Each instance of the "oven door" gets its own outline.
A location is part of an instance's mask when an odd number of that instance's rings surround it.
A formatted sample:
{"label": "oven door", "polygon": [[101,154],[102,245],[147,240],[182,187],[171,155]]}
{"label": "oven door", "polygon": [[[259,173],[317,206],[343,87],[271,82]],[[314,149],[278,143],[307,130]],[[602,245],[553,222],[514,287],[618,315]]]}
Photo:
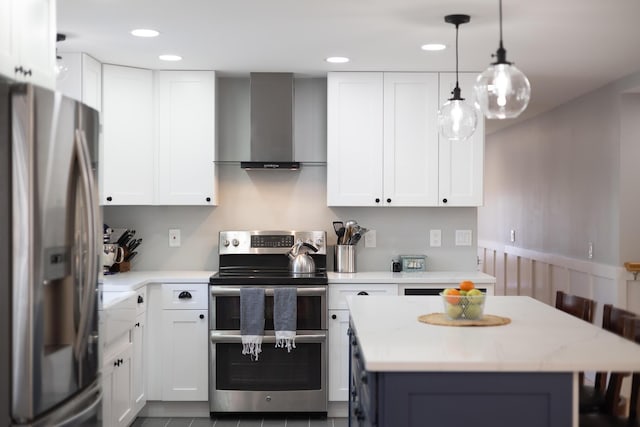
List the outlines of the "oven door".
{"label": "oven door", "polygon": [[275,348],[275,336],[271,333],[264,336],[261,352],[257,361],[242,353],[241,335],[239,331],[211,331],[210,332],[210,359],[212,363],[210,370],[210,412],[304,412],[327,413],[327,390],[326,386],[327,352],[326,331],[298,331],[295,342],[296,348],[289,352],[281,348]]}
{"label": "oven door", "polygon": [[[265,332],[274,330],[273,319],[273,301],[274,287],[292,287],[286,285],[260,286],[256,285],[236,286],[212,286],[210,288],[210,329],[227,331],[240,329],[240,287],[265,287]],[[327,330],[327,286],[309,287],[300,286],[296,288],[297,292],[297,330]]]}

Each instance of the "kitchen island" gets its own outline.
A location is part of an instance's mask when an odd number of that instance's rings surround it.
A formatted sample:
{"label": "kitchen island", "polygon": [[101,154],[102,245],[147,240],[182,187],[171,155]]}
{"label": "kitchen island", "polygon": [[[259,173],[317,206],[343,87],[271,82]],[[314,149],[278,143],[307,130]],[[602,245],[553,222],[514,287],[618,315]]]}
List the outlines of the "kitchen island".
{"label": "kitchen island", "polygon": [[350,418],[352,426],[430,426],[555,427],[578,426],[577,407],[578,371],[640,371],[640,346],[529,297],[495,296],[486,299],[485,313],[511,318],[511,323],[502,326],[484,327],[439,326],[418,322],[419,315],[443,311],[441,297],[373,296],[366,298],[352,298],[348,300],[351,331],[351,383]]}

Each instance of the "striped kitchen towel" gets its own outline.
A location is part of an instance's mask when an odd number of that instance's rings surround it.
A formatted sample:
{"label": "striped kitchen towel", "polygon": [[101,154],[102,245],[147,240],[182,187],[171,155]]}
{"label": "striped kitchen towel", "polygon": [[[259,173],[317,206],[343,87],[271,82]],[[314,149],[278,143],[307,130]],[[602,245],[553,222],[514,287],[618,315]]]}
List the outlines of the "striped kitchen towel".
{"label": "striped kitchen towel", "polygon": [[258,360],[258,355],[262,352],[261,348],[264,332],[265,317],[264,319],[265,291],[261,288],[240,288],[240,322],[242,345],[242,355],[250,354],[252,360]]}

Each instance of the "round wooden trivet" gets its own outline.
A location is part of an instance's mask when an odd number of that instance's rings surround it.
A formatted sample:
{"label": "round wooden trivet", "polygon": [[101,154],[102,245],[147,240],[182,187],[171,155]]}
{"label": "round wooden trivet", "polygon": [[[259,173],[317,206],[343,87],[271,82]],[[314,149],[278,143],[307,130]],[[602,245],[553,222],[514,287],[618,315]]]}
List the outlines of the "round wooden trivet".
{"label": "round wooden trivet", "polygon": [[418,320],[423,323],[447,326],[497,326],[509,324],[512,320],[510,318],[487,314],[484,314],[482,319],[476,320],[451,320],[443,313],[430,313],[418,317]]}

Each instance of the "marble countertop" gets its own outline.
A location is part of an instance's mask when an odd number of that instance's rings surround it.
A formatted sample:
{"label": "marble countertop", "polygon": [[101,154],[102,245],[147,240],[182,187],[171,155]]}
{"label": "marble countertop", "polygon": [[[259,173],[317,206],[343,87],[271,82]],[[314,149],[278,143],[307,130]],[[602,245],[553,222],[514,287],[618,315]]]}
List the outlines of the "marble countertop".
{"label": "marble countertop", "polygon": [[443,311],[441,297],[381,296],[370,296],[366,298],[348,298],[351,318],[362,349],[366,369],[372,371],[462,371],[545,372],[608,371],[640,371],[640,346],[534,299],[522,296],[493,296],[486,299],[485,313],[509,317],[512,321],[508,325],[488,327],[456,327],[425,324],[416,320],[420,315]]}
{"label": "marble countertop", "polygon": [[491,284],[495,284],[496,280],[493,276],[477,271],[466,272],[448,271],[405,272],[377,271],[369,272],[345,273],[328,272],[329,283],[386,283],[409,284],[423,284],[458,283],[464,280],[470,280],[476,283]]}
{"label": "marble countertop", "polygon": [[216,271],[185,271],[177,270],[175,271],[135,271],[102,276],[100,278],[103,291],[115,291],[134,290],[150,283],[204,283],[208,284],[210,276]]}

